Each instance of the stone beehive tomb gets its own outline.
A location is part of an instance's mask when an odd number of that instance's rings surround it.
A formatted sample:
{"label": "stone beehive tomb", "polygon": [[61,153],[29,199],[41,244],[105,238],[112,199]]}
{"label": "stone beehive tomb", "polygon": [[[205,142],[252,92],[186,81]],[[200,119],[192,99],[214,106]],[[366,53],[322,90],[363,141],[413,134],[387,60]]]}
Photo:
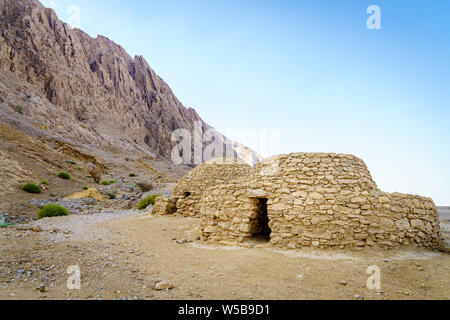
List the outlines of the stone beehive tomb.
{"label": "stone beehive tomb", "polygon": [[173,196],[169,197],[162,197],[157,200],[153,209],[152,213],[157,215],[178,214],[186,216],[200,216],[200,210],[198,204],[205,190],[208,190],[209,188],[235,180],[242,181],[246,181],[253,171],[252,167],[235,159],[217,159],[205,163],[189,172],[186,176],[181,179],[175,188]]}
{"label": "stone beehive tomb", "polygon": [[[434,203],[430,198],[396,193],[390,194],[379,190],[364,162],[355,156],[338,154],[312,153],[298,153],[287,155],[281,155],[266,160],[258,165],[254,171],[245,167],[234,167],[224,170],[211,164],[196,169],[181,181],[176,190],[175,196],[180,198],[175,207],[188,215],[201,215],[200,233],[202,240],[214,241],[226,244],[237,244],[253,238],[265,239],[274,245],[292,248],[311,247],[324,248],[346,248],[372,246],[379,246],[389,248],[406,245],[412,245],[436,249],[441,243],[439,217]],[[162,201],[156,210],[168,212],[167,199]]]}

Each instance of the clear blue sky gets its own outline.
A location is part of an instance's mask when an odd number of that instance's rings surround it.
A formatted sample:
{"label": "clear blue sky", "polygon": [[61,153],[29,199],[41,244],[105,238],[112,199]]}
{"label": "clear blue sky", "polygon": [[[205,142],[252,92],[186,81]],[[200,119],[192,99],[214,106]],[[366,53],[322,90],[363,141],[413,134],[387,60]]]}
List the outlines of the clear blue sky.
{"label": "clear blue sky", "polygon": [[[81,28],[92,36],[104,35],[118,43],[132,55],[143,55],[152,67],[170,86],[185,106],[195,108],[205,121],[224,133],[231,129],[279,130],[280,135],[279,153],[310,151],[349,153],[361,157],[368,165],[374,178],[382,190],[418,194],[432,197],[438,205],[450,205],[450,51],[450,1],[383,0],[379,1],[296,1],[234,0],[222,1],[76,0],[53,0],[55,9],[61,19],[68,21],[67,7],[76,4],[81,10]],[[382,30],[367,30],[367,7],[373,3],[381,8]],[[249,145],[259,150],[261,145]],[[48,5],[52,0],[42,1]]]}

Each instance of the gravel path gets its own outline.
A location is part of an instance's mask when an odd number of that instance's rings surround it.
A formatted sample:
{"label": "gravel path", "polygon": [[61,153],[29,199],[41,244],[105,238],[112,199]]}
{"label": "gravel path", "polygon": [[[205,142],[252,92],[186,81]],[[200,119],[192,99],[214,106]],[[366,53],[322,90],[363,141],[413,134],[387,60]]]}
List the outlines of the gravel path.
{"label": "gravel path", "polygon": [[[40,220],[25,226],[0,229],[0,299],[234,299],[354,299],[356,294],[368,299],[450,299],[450,254],[417,249],[347,251],[291,250],[278,249],[263,245],[247,248],[227,247],[195,241],[198,219],[175,217],[152,217],[148,212],[111,210],[107,209],[91,215],[76,215]],[[382,293],[366,289],[367,267],[377,264],[382,272]],[[67,267],[76,264],[81,270],[82,289],[73,291],[66,288]],[[44,293],[36,289],[43,285],[47,288]]]}

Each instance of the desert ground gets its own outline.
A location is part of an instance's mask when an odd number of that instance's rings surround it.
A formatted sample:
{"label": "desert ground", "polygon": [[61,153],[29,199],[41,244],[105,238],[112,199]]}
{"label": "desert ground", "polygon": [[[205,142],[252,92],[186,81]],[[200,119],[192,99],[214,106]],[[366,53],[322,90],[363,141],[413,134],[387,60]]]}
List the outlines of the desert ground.
{"label": "desert ground", "polygon": [[[0,228],[0,299],[272,299],[450,299],[450,257],[448,253],[411,248],[392,251],[374,250],[351,251],[341,250],[289,250],[274,248],[263,242],[248,243],[246,247],[229,247],[205,243],[197,240],[198,219],[174,216],[168,217],[153,217],[150,208],[141,212],[135,209],[140,199],[150,194],[170,195],[177,180],[183,176],[187,169],[175,169],[160,160],[138,155],[108,153],[92,158],[69,145],[25,135],[18,130],[0,124],[0,176],[3,186],[0,192],[0,219],[12,225]],[[87,199],[65,200],[66,196],[81,190],[83,186],[96,187],[103,195],[114,193],[117,198],[103,202]],[[69,216],[36,220],[36,213],[44,204],[57,202],[65,206],[71,211]],[[95,184],[88,173],[89,162],[100,163],[103,168],[102,179],[116,179],[117,183],[107,186]],[[366,285],[368,266],[377,265],[381,271],[381,291],[369,290]],[[81,273],[81,290],[67,288],[68,266],[78,266]],[[22,183],[47,179],[50,185],[42,186],[42,194],[28,194],[19,189]],[[443,236],[450,238],[450,208],[440,208]],[[58,179],[58,171],[68,171],[73,178],[69,181]],[[151,191],[139,190],[140,183],[152,185]]]}
{"label": "desert ground", "polygon": [[[390,251],[378,250],[345,251],[327,250],[289,250],[274,248],[263,242],[248,243],[248,247],[229,247],[196,241],[197,219],[180,217],[153,217],[150,210],[145,211],[105,209],[95,214],[50,218],[0,229],[0,299],[92,299],[146,299],[151,300],[166,299],[269,299],[360,299],[371,300],[394,299],[450,299],[450,254],[443,252],[411,248]],[[377,265],[381,271],[381,290],[369,290],[366,285],[368,266]],[[81,289],[69,290],[66,283],[69,278],[67,268],[73,265],[79,266],[81,273]],[[448,219],[442,225],[448,231]],[[448,216],[443,209],[443,219]]]}

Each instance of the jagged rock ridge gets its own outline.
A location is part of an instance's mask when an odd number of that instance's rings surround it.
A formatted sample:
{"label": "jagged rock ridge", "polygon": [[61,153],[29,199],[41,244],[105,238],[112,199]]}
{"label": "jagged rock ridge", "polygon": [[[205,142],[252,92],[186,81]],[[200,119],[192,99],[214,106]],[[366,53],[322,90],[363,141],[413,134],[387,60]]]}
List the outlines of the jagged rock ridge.
{"label": "jagged rock ridge", "polygon": [[[193,109],[184,107],[168,86],[152,69],[142,56],[130,57],[121,46],[102,36],[93,38],[78,29],[72,29],[58,18],[53,10],[45,7],[37,0],[24,0],[20,1],[0,0],[0,69],[6,70],[15,74],[40,90],[50,102],[73,116],[83,129],[78,132],[77,137],[79,143],[95,143],[98,147],[109,146],[120,143],[140,149],[144,146],[153,154],[160,155],[166,159],[170,158],[172,145],[171,134],[177,128],[192,129],[195,121],[201,121],[204,131],[210,128]],[[256,161],[260,158],[257,154],[246,148],[241,148]],[[232,142],[224,138],[224,143]],[[30,110],[31,117],[34,111]]]}

